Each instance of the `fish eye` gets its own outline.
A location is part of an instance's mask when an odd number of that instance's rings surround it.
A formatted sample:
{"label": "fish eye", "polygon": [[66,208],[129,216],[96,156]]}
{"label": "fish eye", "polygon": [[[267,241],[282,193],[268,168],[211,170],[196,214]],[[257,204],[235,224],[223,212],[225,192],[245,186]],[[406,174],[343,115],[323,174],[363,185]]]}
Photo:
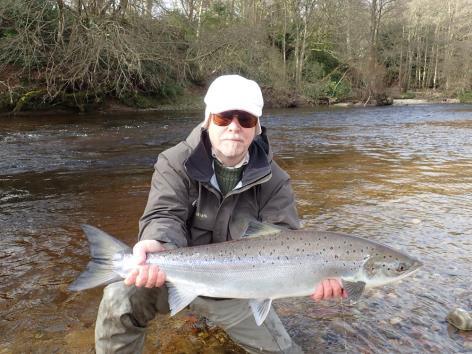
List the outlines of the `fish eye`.
{"label": "fish eye", "polygon": [[403,272],[407,270],[407,266],[406,264],[402,262],[403,263],[399,263],[396,270],[398,272]]}

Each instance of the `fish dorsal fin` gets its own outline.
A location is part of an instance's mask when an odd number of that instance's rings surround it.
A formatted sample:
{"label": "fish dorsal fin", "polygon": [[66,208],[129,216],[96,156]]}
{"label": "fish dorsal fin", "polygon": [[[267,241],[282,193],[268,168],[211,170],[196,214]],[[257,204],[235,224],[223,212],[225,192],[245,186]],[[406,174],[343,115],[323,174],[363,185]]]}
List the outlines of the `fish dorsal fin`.
{"label": "fish dorsal fin", "polygon": [[360,298],[364,291],[366,284],[365,282],[361,281],[354,282],[350,281],[342,280],[342,283],[343,287],[347,293],[348,297],[348,301],[355,302]]}
{"label": "fish dorsal fin", "polygon": [[257,221],[251,220],[248,224],[248,225],[244,234],[243,237],[255,237],[271,235],[279,233],[283,230],[282,229],[274,225],[263,223]]}
{"label": "fish dorsal fin", "polygon": [[183,287],[176,287],[171,283],[167,282],[166,284],[169,292],[168,300],[171,313],[171,317],[182,310],[192,302],[199,294],[194,293],[191,288]]}
{"label": "fish dorsal fin", "polygon": [[259,326],[263,323],[269,312],[271,306],[272,300],[273,299],[251,299],[249,302],[251,308],[257,325]]}

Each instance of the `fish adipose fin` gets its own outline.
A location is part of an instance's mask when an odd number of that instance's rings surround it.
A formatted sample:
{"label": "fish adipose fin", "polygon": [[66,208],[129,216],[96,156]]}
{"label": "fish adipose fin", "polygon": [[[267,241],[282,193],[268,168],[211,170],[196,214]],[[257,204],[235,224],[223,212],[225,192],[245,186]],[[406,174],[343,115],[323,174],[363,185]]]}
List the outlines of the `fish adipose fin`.
{"label": "fish adipose fin", "polygon": [[283,230],[282,229],[274,225],[263,223],[253,220],[251,220],[248,224],[248,225],[244,234],[243,233],[243,237],[255,237],[271,235],[279,233]]}
{"label": "fish adipose fin", "polygon": [[257,325],[259,326],[263,323],[269,312],[271,306],[272,300],[273,299],[251,299],[249,302],[251,308]]}
{"label": "fish adipose fin", "polygon": [[193,292],[190,288],[177,287],[169,282],[165,282],[169,293],[168,300],[171,313],[170,315],[173,316],[182,310],[192,302],[198,295]]}
{"label": "fish adipose fin", "polygon": [[82,228],[89,242],[91,259],[87,266],[86,270],[69,286],[69,290],[76,291],[84,290],[98,286],[112,283],[121,279],[121,277],[113,271],[113,255],[119,252],[131,252],[131,248],[124,243],[118,240],[99,229],[89,225],[82,225]]}
{"label": "fish adipose fin", "polygon": [[342,284],[344,289],[347,293],[348,297],[348,301],[355,302],[360,298],[364,291],[366,284],[367,283],[360,281],[354,282],[343,280],[342,279]]}

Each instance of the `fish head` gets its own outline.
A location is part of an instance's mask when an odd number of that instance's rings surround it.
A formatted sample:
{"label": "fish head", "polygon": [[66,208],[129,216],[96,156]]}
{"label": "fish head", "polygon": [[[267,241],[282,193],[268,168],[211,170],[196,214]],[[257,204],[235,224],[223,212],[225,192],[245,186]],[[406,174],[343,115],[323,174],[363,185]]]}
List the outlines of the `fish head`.
{"label": "fish head", "polygon": [[367,256],[362,268],[363,276],[366,283],[366,287],[375,287],[398,281],[414,273],[423,265],[421,261],[415,259],[406,254],[388,247],[379,245],[376,251],[371,255]]}

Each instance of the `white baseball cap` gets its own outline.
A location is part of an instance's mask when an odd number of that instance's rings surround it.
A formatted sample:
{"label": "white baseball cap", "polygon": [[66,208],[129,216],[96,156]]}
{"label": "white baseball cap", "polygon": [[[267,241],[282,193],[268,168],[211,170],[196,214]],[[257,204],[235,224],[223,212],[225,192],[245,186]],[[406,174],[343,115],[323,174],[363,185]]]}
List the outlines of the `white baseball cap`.
{"label": "white baseball cap", "polygon": [[[247,79],[238,75],[224,75],[215,79],[211,84],[204,99],[206,106],[203,127],[207,128],[209,123],[209,118],[211,113],[219,113],[231,110],[241,110],[250,113],[259,118],[262,113],[263,104],[264,104],[261,90],[259,86],[255,81]],[[261,129],[260,122],[258,118],[256,130],[256,134],[261,134]]]}

